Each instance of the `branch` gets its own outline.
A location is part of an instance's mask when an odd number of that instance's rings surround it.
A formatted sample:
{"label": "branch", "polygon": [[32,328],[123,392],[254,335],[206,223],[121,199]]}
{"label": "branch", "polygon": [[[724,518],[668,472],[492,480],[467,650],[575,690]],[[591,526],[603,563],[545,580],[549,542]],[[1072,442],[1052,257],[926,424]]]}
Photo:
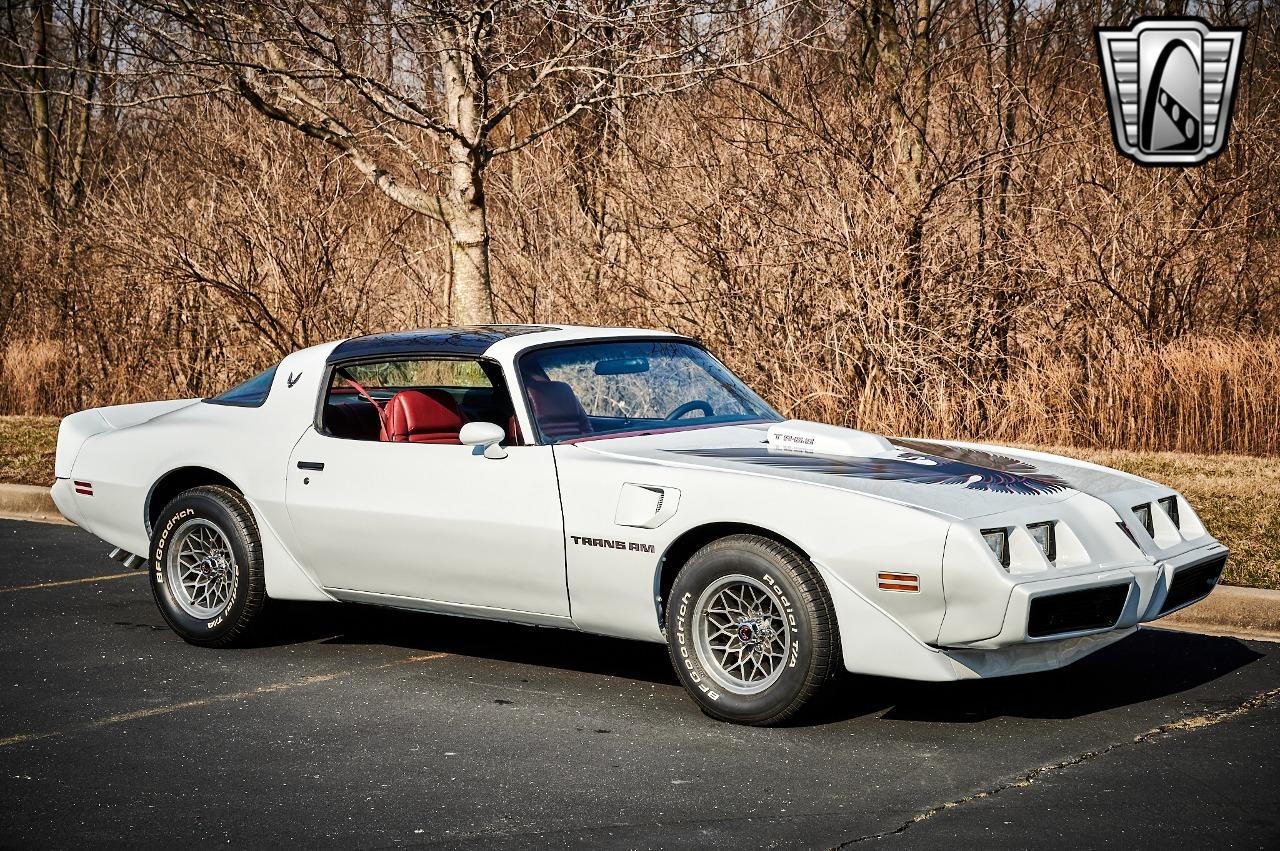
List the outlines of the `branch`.
{"label": "branch", "polygon": [[249,80],[241,75],[237,80],[239,92],[253,108],[265,116],[293,127],[310,137],[326,143],[342,152],[352,163],[378,190],[397,203],[441,223],[445,221],[440,195],[403,184],[376,162],[357,142],[350,130],[328,115],[319,122],[309,121],[287,110],[277,102],[268,101],[264,95],[253,88]]}

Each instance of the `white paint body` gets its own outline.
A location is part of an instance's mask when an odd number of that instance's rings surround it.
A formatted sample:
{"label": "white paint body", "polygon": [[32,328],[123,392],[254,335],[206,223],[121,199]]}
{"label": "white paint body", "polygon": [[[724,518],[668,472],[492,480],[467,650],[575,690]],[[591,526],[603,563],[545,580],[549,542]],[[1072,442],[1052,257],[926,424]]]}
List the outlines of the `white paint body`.
{"label": "white paint body", "polygon": [[[712,450],[783,451],[780,434],[813,435],[811,453],[886,457],[902,451],[875,434],[805,423],[728,425],[546,445],[505,446],[505,457],[485,457],[480,448],[492,436],[480,433],[476,446],[404,444],[339,439],[316,431],[315,420],[332,342],[284,358],[261,408],[228,407],[192,399],[93,409],[63,419],[52,494],[65,517],[111,544],[133,553],[149,553],[149,494],[166,475],[187,467],[212,471],[237,486],[253,509],[263,542],[267,592],[276,599],[356,601],[567,628],[661,643],[663,557],[686,536],[752,529],[787,541],[816,564],[834,603],[847,670],[920,680],[950,680],[1057,668],[1131,633],[1139,623],[1159,618],[1175,571],[1226,554],[1180,496],[1181,529],[1154,507],[1155,535],[1147,535],[1130,508],[1175,494],[1167,487],[1117,471],[1048,454],[988,446],[975,448],[1020,461],[1070,484],[1053,494],[996,493],[956,485],[869,479],[766,466],[695,453]],[[1028,635],[1028,609],[1038,596],[1108,585],[1128,588],[1123,612],[1112,626],[1038,638]],[[586,339],[667,336],[649,330],[558,328],[507,337],[485,352],[518,388],[514,361],[529,346]],[[1026,523],[1058,522],[1058,559],[1051,565],[1026,533]],[[980,535],[992,527],[1010,528],[1010,566],[1001,566]],[[880,572],[919,576],[919,592],[881,590]],[[523,435],[536,434],[524,398],[512,399]],[[298,469],[297,461],[323,461],[324,470]],[[75,481],[91,482],[93,496],[76,493]]]}

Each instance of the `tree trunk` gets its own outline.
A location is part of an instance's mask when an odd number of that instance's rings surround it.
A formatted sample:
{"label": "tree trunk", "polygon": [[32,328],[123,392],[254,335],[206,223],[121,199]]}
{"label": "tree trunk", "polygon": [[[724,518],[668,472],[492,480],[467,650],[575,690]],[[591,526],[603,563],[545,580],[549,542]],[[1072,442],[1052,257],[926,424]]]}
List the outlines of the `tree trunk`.
{"label": "tree trunk", "polygon": [[48,47],[48,32],[52,18],[52,3],[47,0],[37,0],[30,4],[32,14],[33,64],[31,84],[32,104],[32,115],[34,127],[33,156],[35,161],[36,179],[40,200],[47,216],[52,218],[56,215],[49,87],[50,54]]}
{"label": "tree trunk", "polygon": [[905,267],[899,277],[897,284],[901,298],[901,315],[906,333],[914,336],[919,333],[923,268],[923,241],[926,210],[923,189],[929,103],[932,79],[931,32],[932,15],[931,0],[913,0],[906,12],[912,40],[910,51],[905,43],[892,0],[881,0],[876,18],[880,25],[879,59],[887,73],[889,90],[896,93],[891,102],[890,120],[897,152],[897,166],[902,179],[898,183],[898,197],[902,210],[911,220],[905,244]]}
{"label": "tree trunk", "polygon": [[480,76],[474,66],[477,56],[465,48],[466,41],[462,34],[455,33],[455,43],[442,50],[442,69],[449,124],[457,134],[448,144],[450,163],[448,187],[443,208],[444,222],[451,239],[451,273],[449,303],[450,322],[457,324],[488,324],[494,322],[489,259],[489,242],[483,180],[488,160],[488,149],[481,129]]}
{"label": "tree trunk", "polygon": [[457,324],[492,324],[495,320],[491,291],[489,257],[489,237],[487,229],[487,216],[482,192],[479,188],[480,175],[476,174],[460,188],[456,178],[450,190],[445,223],[450,235],[451,271],[449,306],[450,322]]}
{"label": "tree trunk", "polygon": [[86,34],[87,44],[85,53],[84,72],[85,77],[83,103],[79,111],[79,125],[75,130],[75,141],[67,173],[64,178],[61,194],[63,207],[72,213],[77,211],[84,197],[84,173],[86,165],[86,158],[94,116],[94,103],[97,93],[100,59],[101,7],[95,3],[89,7]]}
{"label": "tree trunk", "polygon": [[[1014,83],[1015,55],[1014,29],[1016,24],[1016,0],[1003,0],[1003,79],[999,97],[1002,101],[1001,110],[1001,155],[997,162],[998,205],[996,242],[998,250],[1008,255],[1010,235],[1009,220],[1010,216],[1009,203],[1012,173],[1013,139],[1017,126],[1017,96]],[[1012,271],[1016,265],[1009,256],[1008,261],[1000,264],[1000,279],[995,291],[994,320],[997,329],[995,374],[1001,380],[1008,379],[1011,335],[1014,324],[1011,318],[1011,299],[1016,298],[1016,283],[1012,278]]]}

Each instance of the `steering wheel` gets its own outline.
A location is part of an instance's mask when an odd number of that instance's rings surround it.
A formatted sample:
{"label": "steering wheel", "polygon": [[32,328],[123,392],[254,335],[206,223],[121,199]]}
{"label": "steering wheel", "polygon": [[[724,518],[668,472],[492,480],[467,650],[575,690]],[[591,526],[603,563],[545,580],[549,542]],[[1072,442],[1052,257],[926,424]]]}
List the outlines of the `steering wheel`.
{"label": "steering wheel", "polygon": [[706,401],[698,399],[686,402],[676,408],[666,415],[665,420],[677,420],[689,413],[696,410],[702,411],[705,416],[709,417],[714,415],[713,407]]}

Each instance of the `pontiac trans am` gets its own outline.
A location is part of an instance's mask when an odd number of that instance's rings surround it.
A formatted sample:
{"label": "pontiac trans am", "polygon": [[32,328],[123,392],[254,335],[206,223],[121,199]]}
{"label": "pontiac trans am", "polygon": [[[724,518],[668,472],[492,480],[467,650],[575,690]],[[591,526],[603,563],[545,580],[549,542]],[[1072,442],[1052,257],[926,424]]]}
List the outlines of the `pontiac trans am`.
{"label": "pontiac trans am", "polygon": [[692,338],[654,331],[553,326],[481,326],[370,335],[304,349],[220,396],[96,408],[65,417],[58,437],[54,499],[64,516],[115,547],[113,557],[148,570],[155,601],[168,624],[189,643],[219,648],[248,640],[276,600],[348,601],[555,627],[667,644],[676,674],[703,711],[720,720],[772,724],[792,716],[840,671],[936,681],[1018,674],[1066,665],[1211,592],[1228,556],[1178,492],[1132,475],[1055,455],[977,444],[886,437],[829,425],[784,419]]}

